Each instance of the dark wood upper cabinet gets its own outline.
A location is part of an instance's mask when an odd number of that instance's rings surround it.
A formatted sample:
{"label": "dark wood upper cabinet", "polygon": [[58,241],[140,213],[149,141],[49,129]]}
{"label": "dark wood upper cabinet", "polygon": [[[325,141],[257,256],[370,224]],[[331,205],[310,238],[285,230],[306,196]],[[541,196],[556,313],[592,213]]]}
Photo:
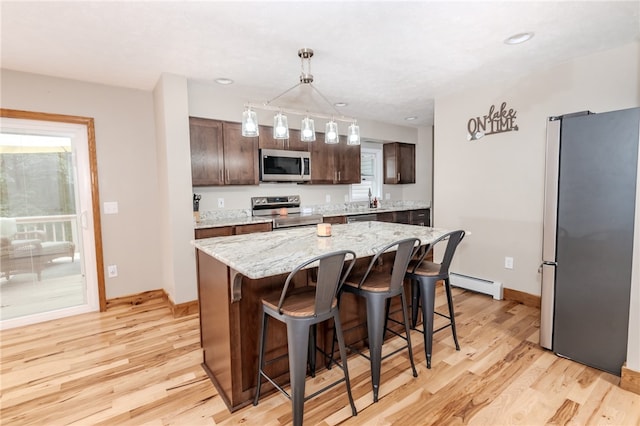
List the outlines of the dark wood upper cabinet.
{"label": "dark wood upper cabinet", "polygon": [[311,156],[311,184],[345,184],[360,183],[361,179],[360,168],[361,163],[360,150],[360,145],[347,145],[345,136],[340,136],[339,144],[328,144],[324,143],[324,133],[316,133],[316,141],[309,144]]}
{"label": "dark wood upper cabinet", "polygon": [[224,180],[223,171],[224,167],[223,160],[223,129],[222,122],[218,121],[200,118],[190,117],[189,120],[190,138],[192,181],[192,185],[196,186],[219,185],[224,185]]}
{"label": "dark wood upper cabinet", "polygon": [[308,151],[310,143],[301,141],[300,131],[296,129],[289,129],[289,139],[275,139],[273,136],[273,129],[271,126],[259,125],[259,149],[280,149],[298,151]]}
{"label": "dark wood upper cabinet", "polygon": [[242,136],[241,123],[235,123],[223,122],[224,153],[225,185],[259,185],[259,180],[258,137],[246,137]]}
{"label": "dark wood upper cabinet", "polygon": [[415,145],[406,143],[396,142],[392,142],[383,144],[384,184],[398,184],[415,183]]}
{"label": "dark wood upper cabinet", "polygon": [[190,131],[192,186],[245,185],[255,185],[259,184],[258,147],[258,137],[249,138],[241,136],[241,124],[194,117],[189,117]]}

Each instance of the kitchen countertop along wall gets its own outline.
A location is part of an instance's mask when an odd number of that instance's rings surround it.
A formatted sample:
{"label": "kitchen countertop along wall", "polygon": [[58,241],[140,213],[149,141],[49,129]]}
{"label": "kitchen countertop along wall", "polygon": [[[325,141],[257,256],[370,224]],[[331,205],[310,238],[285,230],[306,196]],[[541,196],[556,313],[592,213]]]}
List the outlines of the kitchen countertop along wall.
{"label": "kitchen countertop along wall", "polygon": [[[398,201],[391,203],[383,203],[379,208],[369,208],[367,202],[359,202],[336,204],[328,204],[313,206],[301,206],[301,214],[320,214],[325,217],[346,216],[365,214],[412,210],[425,209],[430,208],[430,203],[423,201]],[[194,223],[194,229],[200,229],[271,222],[273,218],[267,217],[252,217],[250,209],[243,209],[239,210],[221,210],[200,212],[201,221]]]}

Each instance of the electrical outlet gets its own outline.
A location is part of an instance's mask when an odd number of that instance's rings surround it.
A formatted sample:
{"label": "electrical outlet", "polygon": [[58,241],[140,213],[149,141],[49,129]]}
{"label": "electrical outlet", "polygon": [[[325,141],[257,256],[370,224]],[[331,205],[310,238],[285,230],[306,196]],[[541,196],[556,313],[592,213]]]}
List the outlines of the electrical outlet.
{"label": "electrical outlet", "polygon": [[219,208],[224,208],[224,198],[219,198],[217,199],[218,207]]}
{"label": "electrical outlet", "polygon": [[331,201],[331,196],[328,194],[326,194],[325,197],[325,201],[326,203],[330,203]]}
{"label": "electrical outlet", "polygon": [[505,269],[513,269],[514,267],[514,261],[513,257],[505,257],[504,264]]}
{"label": "electrical outlet", "polygon": [[345,194],[344,197],[344,202],[349,202],[349,194]]}
{"label": "electrical outlet", "polygon": [[118,275],[117,265],[108,265],[108,277],[111,278],[117,277]]}
{"label": "electrical outlet", "polygon": [[391,199],[391,195],[390,193],[386,193],[385,196],[385,200],[389,200]]}

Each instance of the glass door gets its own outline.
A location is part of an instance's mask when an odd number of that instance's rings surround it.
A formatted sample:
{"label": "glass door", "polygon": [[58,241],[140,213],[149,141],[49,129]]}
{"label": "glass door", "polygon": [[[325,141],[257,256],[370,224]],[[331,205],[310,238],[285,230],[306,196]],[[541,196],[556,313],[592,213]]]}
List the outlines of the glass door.
{"label": "glass door", "polygon": [[0,133],[0,231],[1,241],[0,264],[0,326],[4,328],[58,318],[99,309],[94,241],[90,220],[91,192],[86,190],[90,181],[86,126],[81,125],[3,118]]}

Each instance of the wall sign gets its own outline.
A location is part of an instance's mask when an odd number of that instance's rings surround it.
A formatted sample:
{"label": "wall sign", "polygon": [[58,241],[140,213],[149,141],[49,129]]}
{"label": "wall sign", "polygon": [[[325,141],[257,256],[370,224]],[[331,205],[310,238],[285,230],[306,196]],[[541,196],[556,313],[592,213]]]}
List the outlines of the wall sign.
{"label": "wall sign", "polygon": [[519,130],[518,126],[515,122],[517,111],[511,108],[507,110],[507,103],[503,102],[500,106],[500,110],[497,110],[495,105],[491,105],[488,114],[481,117],[470,118],[467,124],[467,129],[470,136],[470,140],[475,140],[487,135]]}

